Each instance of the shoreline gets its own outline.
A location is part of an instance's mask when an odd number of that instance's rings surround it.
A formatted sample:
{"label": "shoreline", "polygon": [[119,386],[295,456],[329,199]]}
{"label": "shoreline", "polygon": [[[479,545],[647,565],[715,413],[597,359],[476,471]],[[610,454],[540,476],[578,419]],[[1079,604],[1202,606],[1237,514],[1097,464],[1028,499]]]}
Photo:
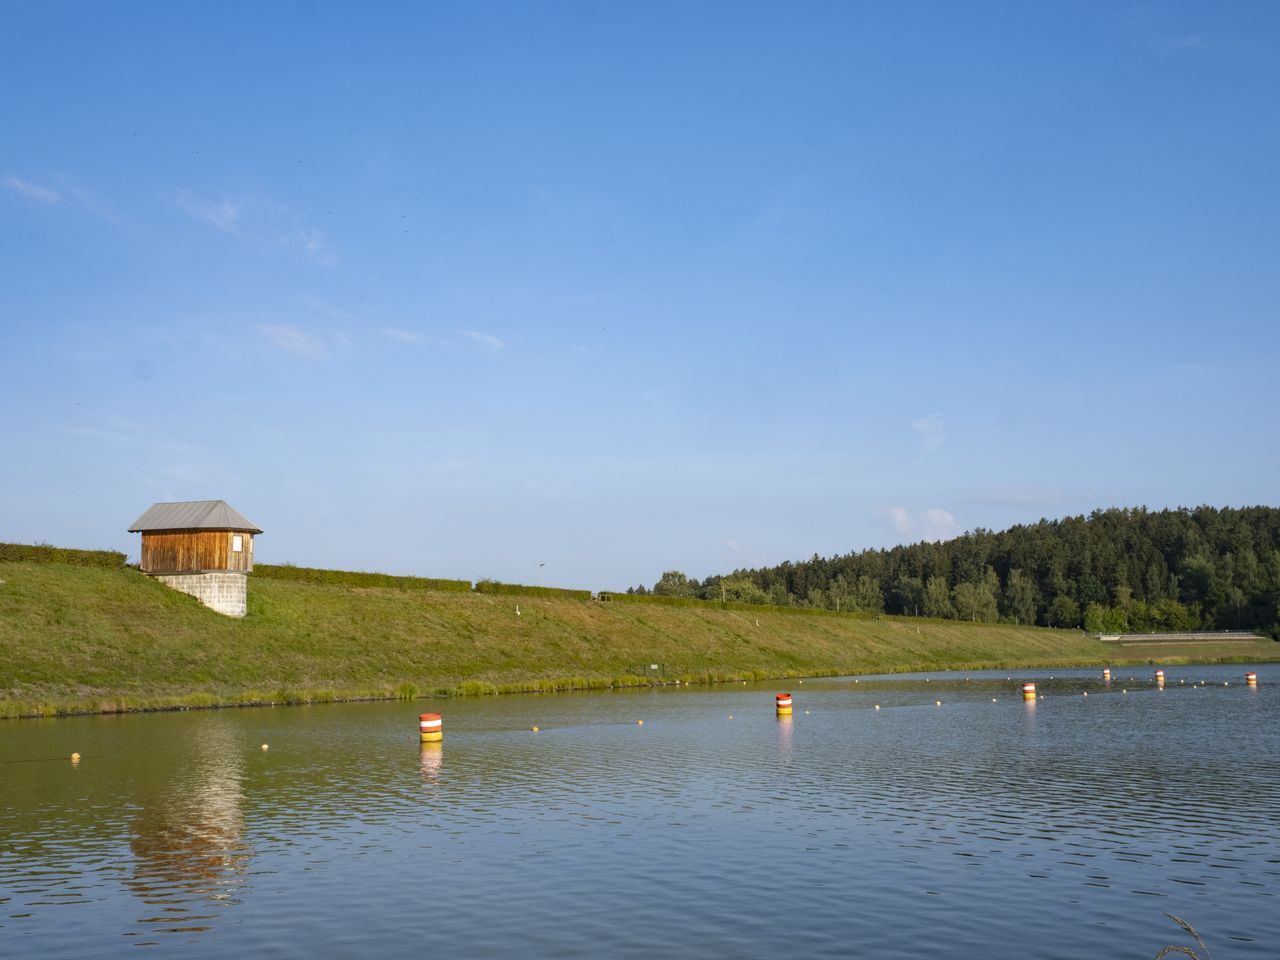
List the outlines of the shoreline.
{"label": "shoreline", "polygon": [[1154,642],[1117,649],[1075,629],[843,613],[637,603],[531,596],[264,579],[250,584],[247,617],[226,617],[136,571],[38,562],[0,562],[0,716],[9,719],[261,706],[639,688],[687,683],[691,685],[929,671],[1280,661],[1280,645],[1273,641],[1210,640],[1193,647]]}
{"label": "shoreline", "polygon": [[1113,667],[1253,664],[1280,662],[1279,652],[1273,657],[1191,658],[1187,657],[1123,658],[1084,662],[1066,659],[1007,661],[983,661],[949,664],[908,663],[864,671],[842,669],[782,672],[748,671],[730,674],[692,675],[664,678],[629,676],[598,678],[529,679],[499,683],[469,680],[454,686],[419,691],[414,684],[403,684],[397,689],[384,691],[315,689],[305,690],[280,689],[269,693],[251,689],[239,694],[218,694],[199,690],[154,697],[136,697],[122,692],[62,698],[0,699],[0,720],[31,720],[208,710],[265,708],[346,703],[432,700],[532,694],[550,695],[683,686],[715,686],[721,684],[919,673],[952,673],[983,670],[1079,669]]}

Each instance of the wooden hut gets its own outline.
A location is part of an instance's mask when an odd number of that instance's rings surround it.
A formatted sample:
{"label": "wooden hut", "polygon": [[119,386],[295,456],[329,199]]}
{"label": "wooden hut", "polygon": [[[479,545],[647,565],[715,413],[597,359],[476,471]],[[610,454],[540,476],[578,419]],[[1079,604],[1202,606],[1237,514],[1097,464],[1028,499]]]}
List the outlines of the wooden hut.
{"label": "wooden hut", "polygon": [[247,590],[246,577],[252,570],[253,536],[263,532],[223,500],[154,503],[128,530],[142,534],[140,561],[141,570],[177,589],[195,596],[211,608],[233,616],[243,616],[246,609]]}

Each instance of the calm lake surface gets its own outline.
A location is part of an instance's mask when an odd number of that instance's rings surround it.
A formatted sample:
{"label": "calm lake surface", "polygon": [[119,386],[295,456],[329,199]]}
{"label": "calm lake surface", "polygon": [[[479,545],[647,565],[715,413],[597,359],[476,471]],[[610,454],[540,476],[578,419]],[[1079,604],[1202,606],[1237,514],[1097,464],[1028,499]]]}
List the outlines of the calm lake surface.
{"label": "calm lake surface", "polygon": [[[1167,943],[1194,945],[1162,913],[1171,912],[1196,925],[1217,959],[1280,957],[1280,666],[1166,667],[1166,689],[1155,690],[1151,668],[1117,668],[1108,687],[1095,670],[917,675],[591,694],[256,709],[0,723],[0,955],[17,957],[178,956],[770,957],[1150,958]],[[440,750],[419,748],[415,714],[432,708],[444,714],[445,742]],[[772,694],[787,688],[796,696],[792,720],[775,719]],[[1021,681],[1034,679],[1045,698],[1024,705]],[[1244,670],[1258,669],[1261,687],[1246,688]]]}

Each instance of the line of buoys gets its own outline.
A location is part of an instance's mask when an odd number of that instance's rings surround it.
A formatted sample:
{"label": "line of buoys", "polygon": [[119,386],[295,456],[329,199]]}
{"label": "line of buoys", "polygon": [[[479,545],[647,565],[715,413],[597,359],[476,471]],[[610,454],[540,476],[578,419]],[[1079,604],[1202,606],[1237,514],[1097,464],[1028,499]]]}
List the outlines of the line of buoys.
{"label": "line of buoys", "polygon": [[442,716],[437,713],[425,713],[419,715],[420,738],[422,742],[437,742],[442,741]]}
{"label": "line of buoys", "polygon": [[[420,739],[422,743],[439,743],[443,740],[442,715],[437,713],[425,713],[419,715]],[[777,717],[790,717],[793,713],[793,699],[791,693],[780,693],[775,696],[775,708]],[[1034,702],[1038,697],[1035,683],[1028,682],[1022,685],[1022,693],[1025,701]],[[1258,683],[1256,672],[1250,671],[1245,674],[1245,682],[1252,687],[1256,687]],[[1160,688],[1164,686],[1164,670],[1158,669],[1155,673],[1155,681]],[[72,753],[69,758],[74,765],[81,760],[79,753]],[[1103,668],[1103,680],[1110,682],[1110,668]],[[260,749],[264,752],[269,751],[269,744],[263,743]],[[530,729],[535,733],[540,731],[540,727],[535,725]],[[644,726],[644,719],[636,720],[637,726]],[[941,700],[934,700],[935,706],[942,706]],[[882,705],[874,704],[874,710],[879,711]],[[1088,697],[1088,692],[1084,691],[1082,695]],[[991,702],[997,702],[997,698],[991,698]],[[1223,686],[1230,686],[1225,680]],[[1127,689],[1123,689],[1122,693],[1127,694]],[[734,717],[729,715],[730,721]]]}

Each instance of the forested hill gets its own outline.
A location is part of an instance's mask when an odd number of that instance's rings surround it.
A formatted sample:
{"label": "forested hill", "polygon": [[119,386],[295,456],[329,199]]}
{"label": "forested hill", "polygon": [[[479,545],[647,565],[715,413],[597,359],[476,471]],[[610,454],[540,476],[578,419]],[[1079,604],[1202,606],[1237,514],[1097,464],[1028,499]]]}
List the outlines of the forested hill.
{"label": "forested hill", "polygon": [[1280,509],[1270,507],[1226,508],[1199,507],[1173,510],[1113,509],[994,532],[980,529],[941,543],[922,543],[783,564],[768,569],[739,570],[698,583],[677,571],[666,572],[651,592],[662,594],[972,620],[1083,626],[1086,630],[1109,632],[1249,628],[1280,638]]}

